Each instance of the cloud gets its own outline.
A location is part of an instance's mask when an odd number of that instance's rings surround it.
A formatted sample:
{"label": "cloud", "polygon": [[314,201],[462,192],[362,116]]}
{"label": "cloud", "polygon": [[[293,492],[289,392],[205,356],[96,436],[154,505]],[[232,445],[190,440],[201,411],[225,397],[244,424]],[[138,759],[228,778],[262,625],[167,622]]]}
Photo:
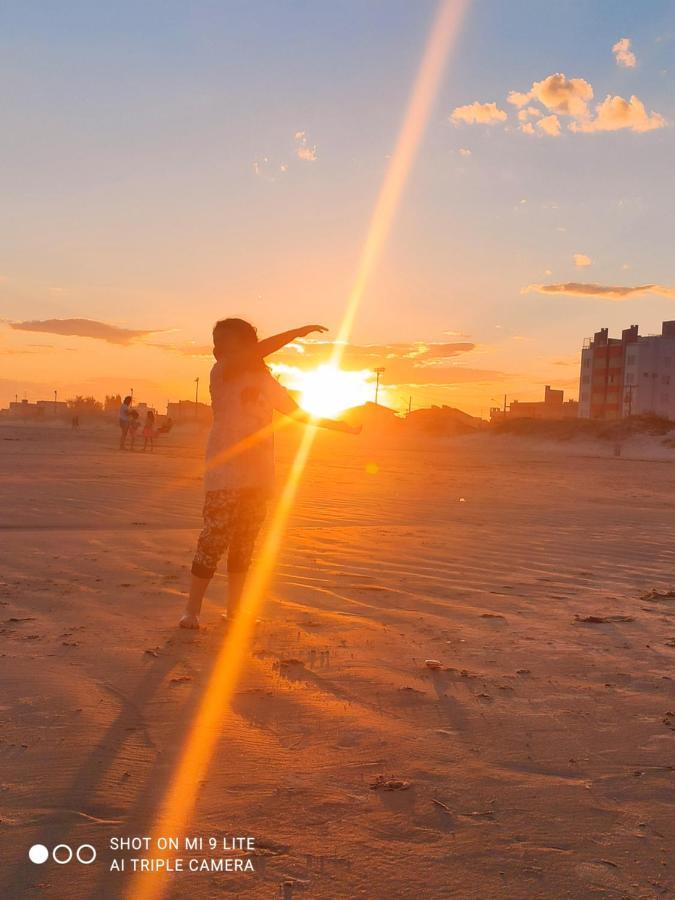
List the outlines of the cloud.
{"label": "cloud", "polygon": [[574,264],[578,267],[587,267],[591,265],[592,261],[590,257],[585,254],[579,253],[575,253],[573,256]]}
{"label": "cloud", "polygon": [[560,135],[561,131],[560,121],[554,113],[538,120],[536,124],[539,129],[546,134],[554,137]]}
{"label": "cloud", "polygon": [[69,336],[83,337],[103,340],[109,343],[121,345],[128,345],[136,341],[158,332],[157,330],[139,330],[123,328],[98,321],[81,318],[71,318],[69,319],[58,319],[38,320],[19,322],[11,322],[9,327],[20,331],[37,332]]}
{"label": "cloud", "polygon": [[466,148],[460,148],[458,152],[461,156],[465,157],[469,157],[472,155],[472,151],[470,149]]}
{"label": "cloud", "polygon": [[275,182],[277,175],[283,175],[288,171],[289,167],[287,163],[276,164],[273,160],[266,156],[256,158],[252,165],[253,171],[256,176],[270,182]]}
{"label": "cloud", "polygon": [[[404,343],[361,345],[348,344],[344,346],[341,363],[343,369],[360,371],[383,367],[387,370],[387,383],[444,383],[452,380],[460,358],[474,350],[477,345],[467,341],[445,342],[425,342],[418,341]],[[304,370],[329,362],[335,346],[332,341],[302,341],[303,352],[301,365]],[[272,365],[297,367],[299,362],[298,352],[289,346],[271,357]]]}
{"label": "cloud", "polygon": [[469,124],[493,124],[507,120],[507,113],[497,107],[496,102],[484,103],[476,102],[455,108],[449,119],[455,124],[462,122]]}
{"label": "cloud", "polygon": [[[560,136],[563,126],[560,117],[568,117],[567,129],[574,133],[627,130],[642,133],[665,127],[667,121],[660,113],[653,111],[648,113],[642,101],[633,94],[628,101],[620,96],[608,95],[591,110],[590,103],[594,97],[593,85],[583,78],[569,78],[563,73],[558,72],[534,82],[528,91],[510,91],[506,101],[517,108],[518,129],[523,133],[532,136],[537,135]],[[475,102],[455,108],[449,119],[455,124],[494,124],[508,120],[508,114],[494,102],[487,103]],[[629,48],[630,40],[622,39],[613,47],[623,60],[635,59]],[[632,65],[625,60],[621,65]]]}
{"label": "cloud", "polygon": [[593,89],[589,82],[581,78],[568,79],[563,73],[555,73],[538,82],[534,82],[530,90],[526,93],[512,91],[507,98],[508,102],[518,107],[522,107],[536,99],[550,111],[576,117],[583,117],[587,112],[587,103],[593,96]]}
{"label": "cloud", "polygon": [[308,137],[306,131],[297,131],[294,136],[294,139],[296,143],[296,154],[299,159],[310,162],[315,161],[318,157],[316,145],[310,146],[308,141]]}
{"label": "cloud", "polygon": [[628,38],[622,38],[614,44],[611,51],[614,53],[616,62],[618,66],[628,68],[635,68],[637,61],[634,52],[630,49],[632,41]]}
{"label": "cloud", "polygon": [[665,127],[666,121],[662,115],[653,111],[648,114],[643,103],[634,95],[628,101],[619,96],[607,95],[606,99],[596,106],[596,114],[594,118],[578,122],[572,122],[569,127],[571,131],[588,133],[626,129],[639,133],[646,132]]}
{"label": "cloud", "polygon": [[675,289],[657,284],[648,284],[633,286],[607,286],[594,283],[586,283],[568,282],[557,284],[531,284],[522,290],[522,293],[529,293],[560,294],[573,296],[596,297],[603,299],[618,301],[628,299],[634,296],[647,294],[649,293],[671,298],[675,298]]}

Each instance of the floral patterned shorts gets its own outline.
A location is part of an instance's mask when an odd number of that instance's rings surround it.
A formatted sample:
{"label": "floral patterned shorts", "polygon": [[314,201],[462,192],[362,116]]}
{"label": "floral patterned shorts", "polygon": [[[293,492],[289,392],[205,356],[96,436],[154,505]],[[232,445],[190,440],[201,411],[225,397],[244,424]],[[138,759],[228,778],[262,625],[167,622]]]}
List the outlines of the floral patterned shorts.
{"label": "floral patterned shorts", "polygon": [[268,500],[267,493],[254,489],[222,489],[206,493],[203,511],[204,525],[198,540],[198,544],[191,571],[194,575],[204,578],[212,577],[223,554],[228,550],[227,571],[237,573],[246,572],[250,565],[256,539],[266,515]]}

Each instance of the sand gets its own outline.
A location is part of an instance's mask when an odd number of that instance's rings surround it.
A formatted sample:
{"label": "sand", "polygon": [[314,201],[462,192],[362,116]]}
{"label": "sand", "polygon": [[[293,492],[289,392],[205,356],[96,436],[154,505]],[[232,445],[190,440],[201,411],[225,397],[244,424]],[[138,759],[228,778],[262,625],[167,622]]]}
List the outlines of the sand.
{"label": "sand", "polygon": [[[294,511],[273,584],[188,831],[203,836],[253,835],[256,839],[255,874],[178,873],[165,894],[177,898],[516,898],[660,897],[672,891],[675,599],[644,594],[675,589],[675,467],[671,461],[612,458],[612,447],[573,452],[484,435],[413,449],[381,447],[374,439],[327,435],[318,440]],[[219,615],[227,581],[215,579],[198,634],[176,630],[200,517],[199,461],[204,434],[175,431],[151,454],[118,452],[114,429],[0,428],[0,616],[2,685],[0,747],[1,897],[122,898],[133,884],[126,874],[110,872],[112,836],[147,835],[224,632]],[[94,844],[99,856],[92,866],[29,863],[26,850],[35,843]],[[277,441],[281,478],[292,453],[295,436],[287,433]]]}

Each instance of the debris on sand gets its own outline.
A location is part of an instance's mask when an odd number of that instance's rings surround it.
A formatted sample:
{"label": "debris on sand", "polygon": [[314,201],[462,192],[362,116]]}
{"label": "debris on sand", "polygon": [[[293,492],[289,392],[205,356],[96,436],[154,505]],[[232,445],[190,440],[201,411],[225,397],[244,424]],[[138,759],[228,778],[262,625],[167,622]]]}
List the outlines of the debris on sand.
{"label": "debris on sand", "polygon": [[297,667],[304,668],[304,662],[296,658],[281,659],[278,666],[285,668]]}
{"label": "debris on sand", "polygon": [[439,660],[433,659],[425,659],[425,665],[426,667],[433,670],[437,670],[442,668],[442,664]]}
{"label": "debris on sand", "polygon": [[640,599],[643,601],[656,602],[675,601],[675,590],[661,591],[653,589],[642,595]]}
{"label": "debris on sand", "polygon": [[411,787],[411,783],[409,781],[387,777],[383,775],[378,775],[370,786],[370,790],[400,791],[407,790]]}
{"label": "debris on sand", "polygon": [[596,624],[609,623],[623,623],[635,621],[634,617],[622,615],[608,615],[606,616],[590,615],[583,617],[575,614],[575,620],[582,623],[592,623]]}

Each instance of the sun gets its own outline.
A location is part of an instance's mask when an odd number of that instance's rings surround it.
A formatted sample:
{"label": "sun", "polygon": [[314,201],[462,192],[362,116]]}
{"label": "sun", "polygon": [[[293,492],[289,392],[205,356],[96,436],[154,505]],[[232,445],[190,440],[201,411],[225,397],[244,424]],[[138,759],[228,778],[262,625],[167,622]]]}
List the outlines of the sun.
{"label": "sun", "polygon": [[314,369],[296,371],[293,386],[299,393],[299,403],[302,408],[313,415],[328,418],[336,417],[347,409],[364,404],[374,398],[373,373],[367,370],[359,371],[346,371],[329,364],[324,364]]}

